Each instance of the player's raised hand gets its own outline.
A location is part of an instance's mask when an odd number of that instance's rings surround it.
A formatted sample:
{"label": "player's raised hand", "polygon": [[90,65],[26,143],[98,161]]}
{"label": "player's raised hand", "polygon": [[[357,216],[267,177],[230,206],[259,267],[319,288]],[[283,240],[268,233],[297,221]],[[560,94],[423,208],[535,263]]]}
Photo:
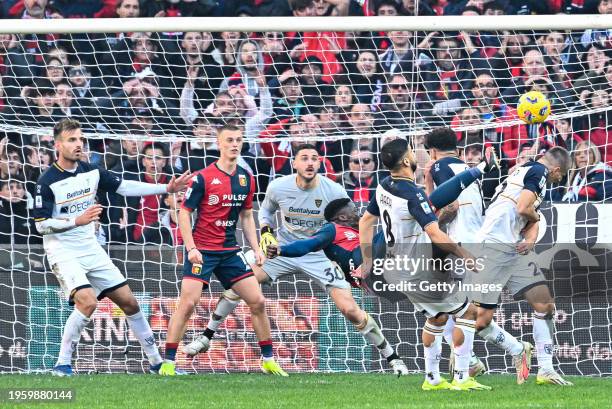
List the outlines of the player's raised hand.
{"label": "player's raised hand", "polygon": [[191,171],[187,171],[177,178],[174,175],[167,185],[167,193],[175,193],[186,190],[189,180],[191,176]]}
{"label": "player's raised hand", "polygon": [[197,248],[192,248],[188,253],[188,260],[193,264],[203,264],[203,257],[201,253]]}
{"label": "player's raised hand", "polygon": [[273,245],[278,246],[278,242],[274,236],[272,227],[267,226],[263,226],[261,229],[260,248],[263,253],[266,254],[269,252],[267,250],[268,246]]}
{"label": "player's raised hand", "polygon": [[95,204],[90,206],[86,211],[75,219],[75,224],[78,226],[86,225],[92,222],[100,220],[100,215],[103,209],[100,204]]}

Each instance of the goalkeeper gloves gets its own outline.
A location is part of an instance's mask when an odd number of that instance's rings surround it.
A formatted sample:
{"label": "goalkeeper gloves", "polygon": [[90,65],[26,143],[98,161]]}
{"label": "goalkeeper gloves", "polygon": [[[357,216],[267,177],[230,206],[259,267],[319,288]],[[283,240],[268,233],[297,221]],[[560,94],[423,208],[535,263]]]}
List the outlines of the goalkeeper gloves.
{"label": "goalkeeper gloves", "polygon": [[273,229],[268,226],[263,226],[261,230],[260,248],[264,254],[268,254],[267,253],[268,246],[273,245],[277,247],[278,243],[273,233]]}

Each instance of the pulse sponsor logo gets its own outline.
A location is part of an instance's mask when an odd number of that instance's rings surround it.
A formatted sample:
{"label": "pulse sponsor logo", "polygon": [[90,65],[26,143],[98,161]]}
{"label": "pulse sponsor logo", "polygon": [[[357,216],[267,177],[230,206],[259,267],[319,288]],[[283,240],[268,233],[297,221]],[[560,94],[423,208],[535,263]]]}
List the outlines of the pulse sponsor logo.
{"label": "pulse sponsor logo", "polygon": [[218,204],[220,200],[218,195],[210,195],[208,201],[208,205],[214,205]]}

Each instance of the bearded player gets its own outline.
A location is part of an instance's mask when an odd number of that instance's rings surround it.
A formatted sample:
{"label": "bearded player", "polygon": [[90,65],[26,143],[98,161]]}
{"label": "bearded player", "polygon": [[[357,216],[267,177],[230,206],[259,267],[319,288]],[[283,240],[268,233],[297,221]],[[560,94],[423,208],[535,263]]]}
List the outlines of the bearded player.
{"label": "bearded player", "polygon": [[189,176],[188,172],[177,178],[173,177],[167,185],[154,184],[125,180],[103,169],[99,169],[84,161],[84,140],[79,121],[64,119],[54,126],[53,133],[58,159],[40,177],[37,183],[33,215],[35,219],[37,229],[43,237],[43,243],[46,255],[54,273],[68,298],[69,304],[75,307],[65,323],[58,360],[51,374],[57,376],[73,376],[71,361],[73,354],[80,340],[82,331],[89,323],[97,305],[97,301],[107,297],[124,312],[129,326],[141,345],[149,360],[151,373],[157,373],[162,362],[152,331],[124,277],[97,241],[95,233],[95,224],[99,219],[103,208],[94,201],[99,188],[126,196],[142,196],[177,192],[185,189]]}
{"label": "bearded player", "polygon": [[[237,164],[243,143],[242,131],[237,126],[225,125],[218,129],[217,138],[220,154],[219,160],[193,176],[179,215],[179,225],[186,251],[179,303],[169,322],[166,342],[165,359],[159,374],[171,376],[176,375],[175,358],[179,343],[185,332],[187,323],[200,300],[202,290],[207,288],[213,272],[226,290],[231,289],[246,302],[251,312],[252,322],[261,350],[261,367],[264,373],[283,376],[289,376],[274,360],[269,321],[265,308],[265,300],[260,287],[236,240],[236,227],[240,219],[247,243],[255,250],[256,264],[261,265],[265,258],[258,246],[256,228],[252,207],[255,185],[253,176]],[[192,231],[192,214],[195,210],[199,213]]]}

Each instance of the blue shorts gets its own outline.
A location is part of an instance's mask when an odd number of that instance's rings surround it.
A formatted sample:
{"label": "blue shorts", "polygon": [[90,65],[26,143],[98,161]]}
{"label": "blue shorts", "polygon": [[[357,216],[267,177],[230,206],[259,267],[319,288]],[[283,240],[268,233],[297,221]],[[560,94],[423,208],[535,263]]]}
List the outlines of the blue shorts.
{"label": "blue shorts", "polygon": [[191,279],[200,281],[204,283],[204,288],[208,287],[213,272],[225,289],[229,289],[237,282],[251,276],[254,276],[252,269],[247,262],[243,252],[238,250],[232,251],[217,252],[200,250],[203,257],[203,263],[201,268],[195,268],[189,260],[186,253],[184,258],[183,279]]}

